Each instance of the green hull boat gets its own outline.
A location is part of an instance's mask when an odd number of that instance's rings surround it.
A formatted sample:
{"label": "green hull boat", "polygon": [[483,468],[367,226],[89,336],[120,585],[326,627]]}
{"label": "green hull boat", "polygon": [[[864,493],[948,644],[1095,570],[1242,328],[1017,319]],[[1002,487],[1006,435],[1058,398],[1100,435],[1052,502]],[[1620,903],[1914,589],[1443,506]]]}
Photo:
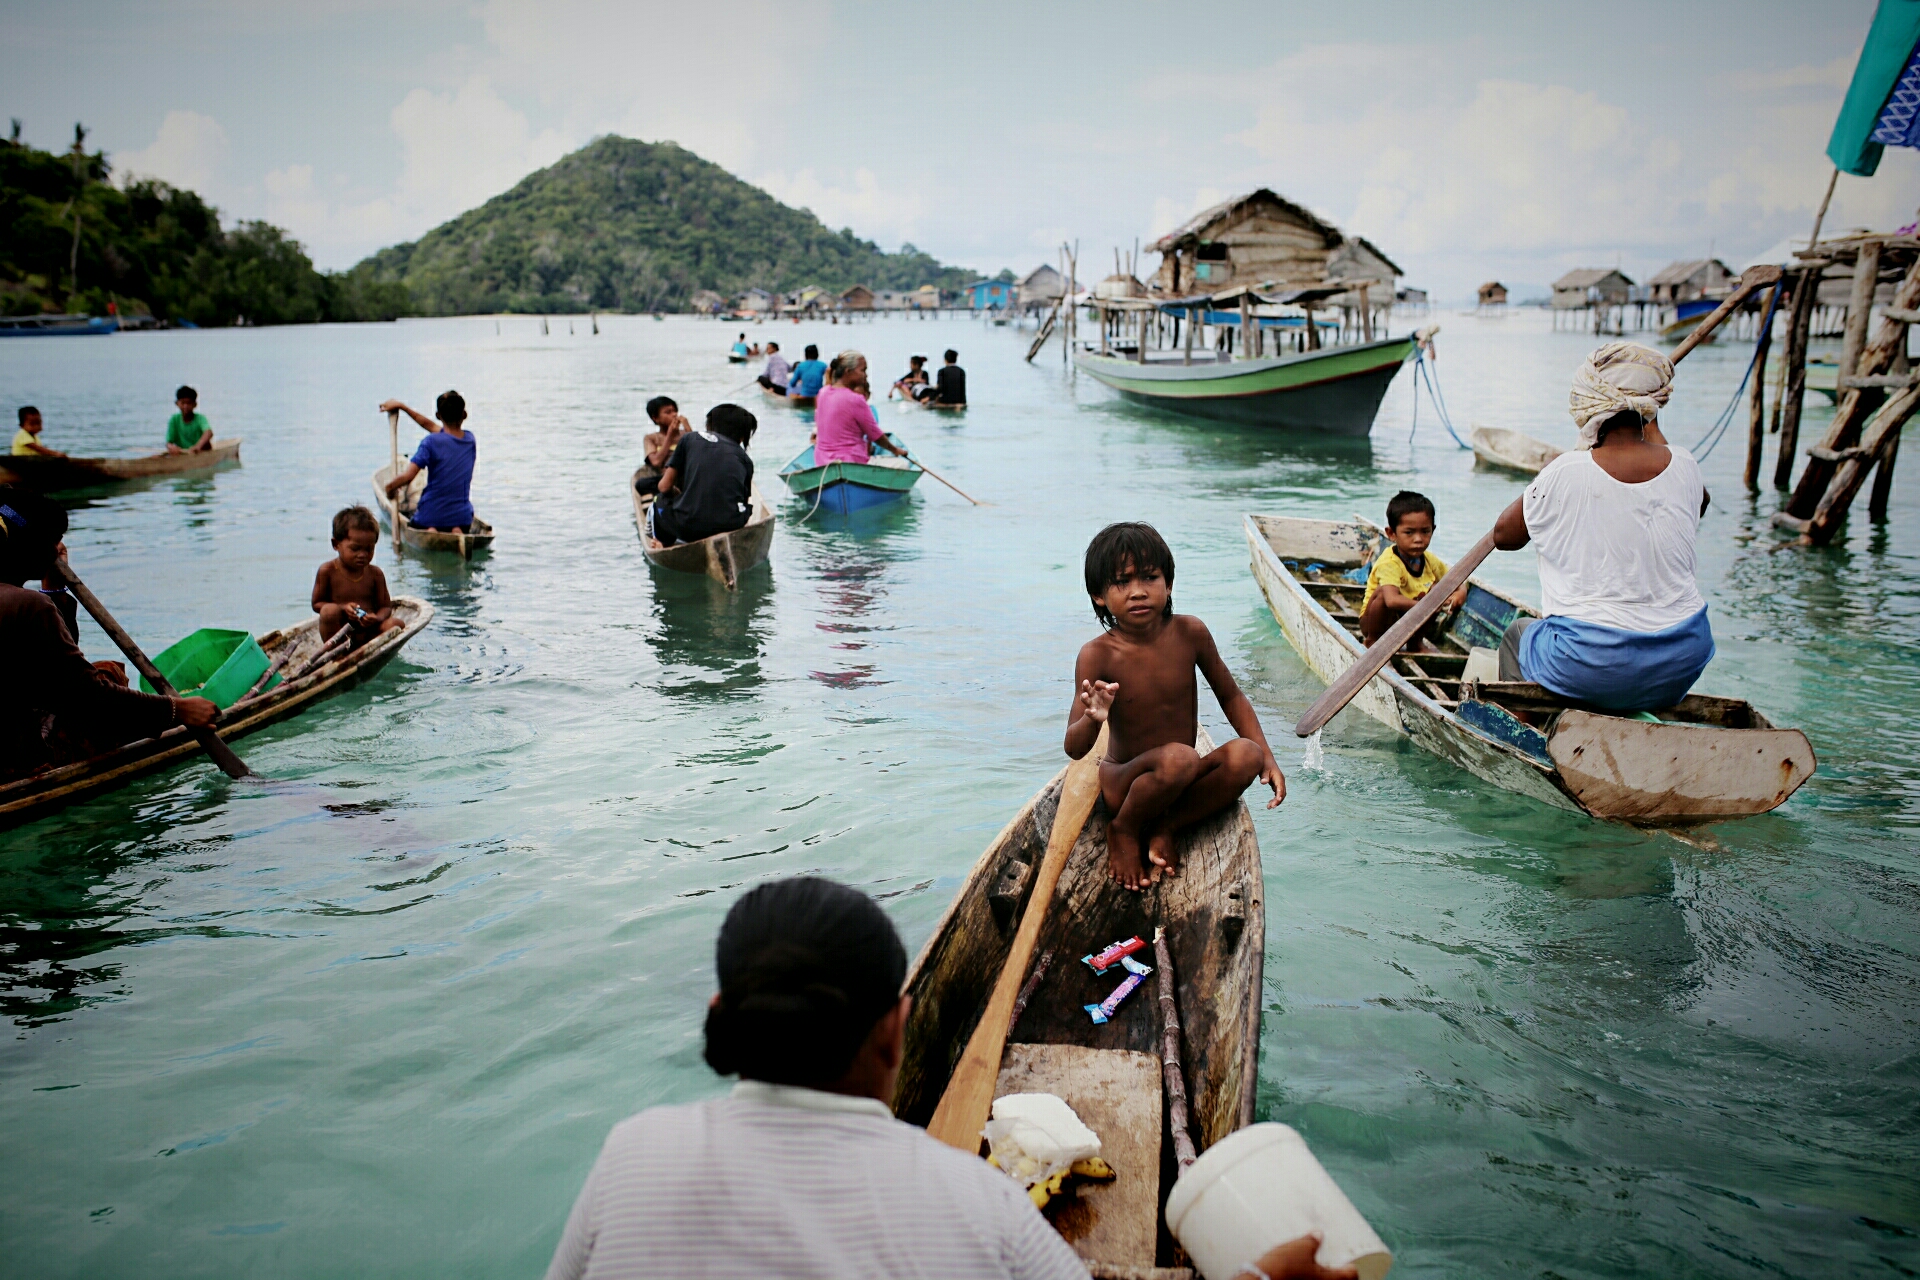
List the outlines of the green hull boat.
{"label": "green hull boat", "polygon": [[1223,421],[1305,430],[1345,437],[1366,437],[1392,378],[1415,350],[1415,338],[1404,337],[1276,357],[1222,362],[1203,357],[1189,366],[1177,353],[1156,354],[1146,362],[1088,352],[1077,354],[1077,367],[1129,399],[1160,408]]}

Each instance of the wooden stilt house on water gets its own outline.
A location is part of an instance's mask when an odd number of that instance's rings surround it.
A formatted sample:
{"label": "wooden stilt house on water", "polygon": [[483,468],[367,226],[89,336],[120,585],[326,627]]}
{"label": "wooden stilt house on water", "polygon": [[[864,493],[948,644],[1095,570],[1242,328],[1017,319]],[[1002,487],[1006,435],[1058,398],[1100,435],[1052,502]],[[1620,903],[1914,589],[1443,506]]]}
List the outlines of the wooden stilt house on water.
{"label": "wooden stilt house on water", "polygon": [[1401,270],[1382,251],[1263,187],[1203,211],[1146,247],[1162,256],[1144,298],[1096,289],[1093,305],[1100,319],[1099,341],[1076,353],[1076,366],[1132,400],[1199,416],[1349,436],[1366,436],[1390,381],[1415,348],[1415,337],[1385,337]]}

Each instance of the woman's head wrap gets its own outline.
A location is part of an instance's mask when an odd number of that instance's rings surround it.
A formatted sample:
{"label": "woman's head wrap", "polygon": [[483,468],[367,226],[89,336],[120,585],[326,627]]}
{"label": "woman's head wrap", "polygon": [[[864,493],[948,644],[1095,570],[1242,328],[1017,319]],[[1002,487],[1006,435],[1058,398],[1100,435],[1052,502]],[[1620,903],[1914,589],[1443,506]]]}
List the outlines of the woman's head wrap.
{"label": "woman's head wrap", "polygon": [[1655,419],[1670,397],[1674,368],[1666,356],[1641,344],[1617,340],[1594,351],[1573,377],[1568,406],[1579,432],[1581,447],[1590,449],[1596,443],[1600,426],[1616,413],[1631,410],[1645,421]]}

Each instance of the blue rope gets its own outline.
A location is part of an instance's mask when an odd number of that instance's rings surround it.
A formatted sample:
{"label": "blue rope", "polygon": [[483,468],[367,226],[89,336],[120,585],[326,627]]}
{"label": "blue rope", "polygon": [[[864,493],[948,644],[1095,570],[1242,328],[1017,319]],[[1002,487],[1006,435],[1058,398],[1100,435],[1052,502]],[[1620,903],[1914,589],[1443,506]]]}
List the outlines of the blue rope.
{"label": "blue rope", "polygon": [[1733,420],[1760,357],[1761,338],[1769,332],[1783,291],[1784,284],[1776,284],[1772,290],[1769,305],[1757,334],[1754,352],[1739,384],[1728,404],[1719,417],[1692,449],[1696,461],[1704,461],[1725,435]]}
{"label": "blue rope", "polygon": [[[1449,435],[1460,448],[1470,450],[1471,446],[1459,436],[1452,424],[1437,382],[1437,376],[1432,370],[1431,363],[1425,357],[1423,348],[1417,343],[1414,354],[1415,376],[1413,429],[1417,429],[1420,388],[1424,384],[1441,423]],[[1410,443],[1414,433],[1410,430]]]}

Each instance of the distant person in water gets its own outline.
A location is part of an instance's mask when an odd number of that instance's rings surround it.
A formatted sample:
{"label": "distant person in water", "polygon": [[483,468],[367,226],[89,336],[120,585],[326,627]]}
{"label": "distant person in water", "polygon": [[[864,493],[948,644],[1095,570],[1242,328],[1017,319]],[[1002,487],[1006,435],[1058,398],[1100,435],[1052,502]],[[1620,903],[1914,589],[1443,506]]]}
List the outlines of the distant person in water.
{"label": "distant person in water", "polygon": [[825,380],[828,366],[819,359],[818,345],[809,344],[805,347],[803,360],[792,367],[787,392],[791,396],[812,398],[818,395]]}
{"label": "distant person in water", "polygon": [[770,340],[766,345],[767,363],[757,382],[763,389],[785,397],[793,368],[780,352],[779,343]]}
{"label": "distant person in water", "polygon": [[48,447],[40,442],[39,437],[43,429],[42,415],[35,406],[21,406],[18,411],[18,427],[11,445],[11,456],[39,456],[55,458],[65,458],[66,454]]}
{"label": "distant person in water", "polygon": [[166,453],[179,454],[211,450],[214,435],[208,419],[197,411],[197,391],[191,386],[181,385],[176,392],[176,412],[169,420],[166,437]]}
{"label": "distant person in water", "polygon": [[[1103,723],[1110,731],[1105,756],[1098,764],[1101,792],[1109,813],[1108,844],[1111,873],[1125,888],[1143,890],[1164,874],[1177,874],[1175,834],[1235,803],[1256,779],[1273,788],[1272,809],[1285,798],[1285,781],[1252,707],[1221,658],[1208,628],[1195,616],[1174,614],[1171,598],[1173,553],[1155,529],[1143,523],[1120,523],[1104,528],[1087,548],[1084,584],[1105,633],[1084,645],[1076,661],[1074,697],[1064,744],[1068,757],[1078,760],[1094,747]],[[1196,666],[1206,678],[1237,737],[1203,756],[1193,747],[1198,729]]]}
{"label": "distant person in water", "polygon": [[958,406],[967,404],[966,373],[957,363],[958,358],[957,351],[949,349],[944,352],[944,364],[938,373],[935,384],[931,389],[924,388],[916,393],[916,398],[929,403]]}
{"label": "distant person in water", "polygon": [[379,525],[372,511],[356,504],[338,511],[332,520],[331,541],[337,557],[324,563],[318,570],[311,597],[312,610],[318,614],[321,640],[329,640],[343,627],[351,628],[350,647],[356,648],[380,634],[403,627],[405,623],[392,616],[392,602],[382,570],[372,562],[379,538]]}
{"label": "distant person in water", "polygon": [[404,412],[428,433],[406,466],[384,486],[390,498],[405,488],[424,469],[427,473],[426,488],[409,520],[416,528],[441,532],[468,532],[475,516],[469,492],[478,450],[472,433],[463,428],[467,415],[466,404],[458,392],[449,390],[436,400],[436,422],[396,399],[381,404],[382,412]]}
{"label": "distant person in water", "polygon": [[817,466],[837,462],[865,463],[871,455],[871,444],[904,458],[905,451],[891,442],[881,428],[869,399],[871,392],[866,358],[860,353],[848,350],[835,358],[835,382],[821,390],[816,406],[814,459]]}
{"label": "distant person in water", "polygon": [[644,437],[643,445],[646,465],[654,469],[656,475],[643,477],[635,482],[635,490],[641,494],[656,493],[660,475],[683,435],[692,430],[691,424],[680,412],[675,401],[666,396],[655,396],[646,406],[647,416],[657,429]]}
{"label": "distant person in water", "polygon": [[912,397],[929,384],[929,377],[925,370],[927,356],[916,354],[910,357],[910,368],[890,387],[889,400],[897,392],[906,397]]}
{"label": "distant person in water", "polygon": [[651,508],[650,533],[662,546],[694,541],[744,527],[751,515],[751,498],[754,467],[746,447],[758,427],[756,418],[738,405],[720,404],[708,412],[705,432],[689,432],[681,437],[659,478],[658,497]]}

